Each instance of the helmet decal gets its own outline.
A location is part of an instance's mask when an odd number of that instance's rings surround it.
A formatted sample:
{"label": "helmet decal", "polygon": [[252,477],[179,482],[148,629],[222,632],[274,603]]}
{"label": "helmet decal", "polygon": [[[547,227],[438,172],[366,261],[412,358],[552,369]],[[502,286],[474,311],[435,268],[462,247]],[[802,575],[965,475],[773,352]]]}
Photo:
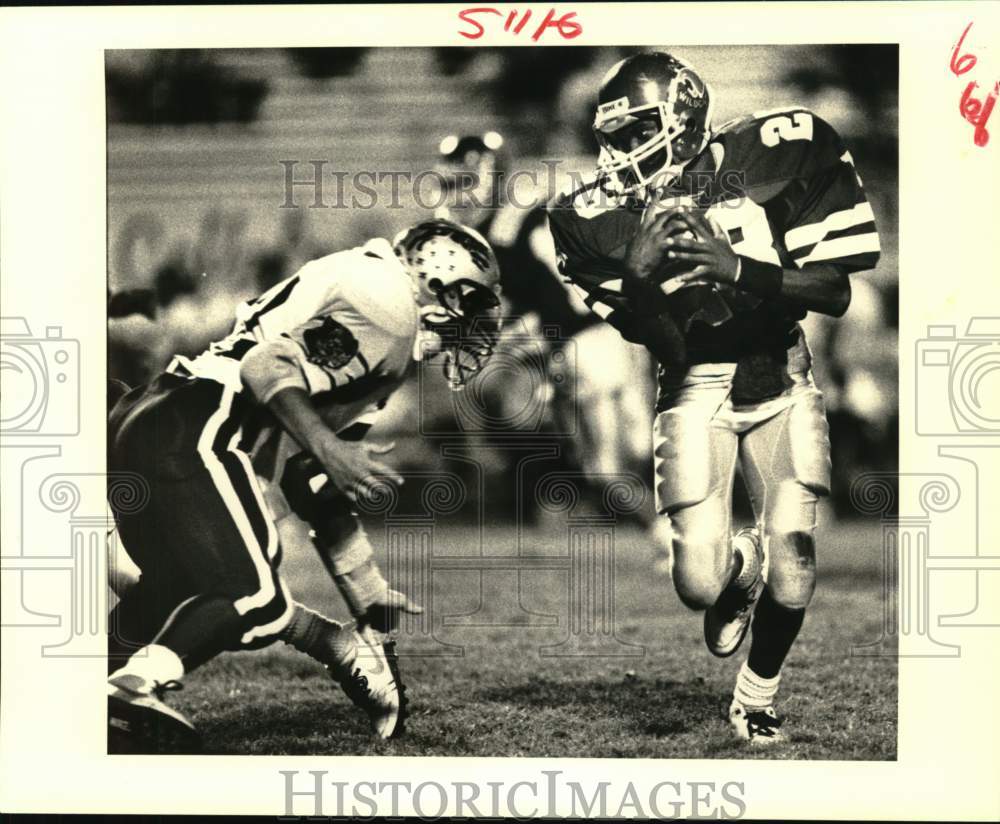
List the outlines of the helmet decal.
{"label": "helmet decal", "polygon": [[709,87],[693,68],[668,54],[661,52],[646,52],[625,58],[609,70],[602,82],[593,128],[600,147],[598,170],[600,175],[615,182],[624,193],[640,194],[672,183],[683,171],[685,166],[705,148],[710,137],[711,95]]}

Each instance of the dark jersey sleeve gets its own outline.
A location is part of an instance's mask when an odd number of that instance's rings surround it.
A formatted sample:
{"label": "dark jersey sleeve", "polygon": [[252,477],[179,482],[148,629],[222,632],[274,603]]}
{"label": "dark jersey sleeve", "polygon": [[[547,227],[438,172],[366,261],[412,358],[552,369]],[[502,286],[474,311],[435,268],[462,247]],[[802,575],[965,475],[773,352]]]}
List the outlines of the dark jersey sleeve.
{"label": "dark jersey sleeve", "polygon": [[535,312],[544,326],[559,329],[560,337],[568,338],[587,326],[600,321],[589,312],[584,313],[573,302],[563,278],[551,269],[551,264],[536,251],[531,238],[538,232],[548,232],[546,208],[537,205],[529,210],[515,210],[514,215],[520,219],[513,238],[507,240],[497,231],[497,236],[489,235],[500,267],[502,291],[510,303],[512,311],[518,315]]}
{"label": "dark jersey sleeve", "polygon": [[742,161],[749,176],[749,190],[777,192],[773,199],[780,207],[770,210],[777,218],[773,226],[777,245],[781,247],[786,261],[798,267],[814,262],[834,263],[848,271],[872,269],[878,261],[880,248],[873,212],[851,157],[838,134],[827,122],[805,109],[790,109],[750,119],[739,130],[739,139],[744,145],[746,159]]}
{"label": "dark jersey sleeve", "polygon": [[627,297],[623,292],[625,275],[624,261],[625,249],[638,224],[639,216],[633,216],[615,202],[601,200],[609,197],[595,185],[583,186],[560,196],[548,207],[549,226],[555,247],[559,271],[591,311],[620,330],[627,325],[631,311]]}
{"label": "dark jersey sleeve", "polygon": [[559,270],[592,311],[619,331],[625,340],[643,345],[663,364],[676,365],[684,361],[685,349],[683,335],[668,311],[668,305],[658,287],[646,283],[640,293],[635,291],[636,283],[628,278],[624,262],[626,249],[641,220],[641,215],[591,184],[556,199],[549,207],[549,225],[556,251]]}

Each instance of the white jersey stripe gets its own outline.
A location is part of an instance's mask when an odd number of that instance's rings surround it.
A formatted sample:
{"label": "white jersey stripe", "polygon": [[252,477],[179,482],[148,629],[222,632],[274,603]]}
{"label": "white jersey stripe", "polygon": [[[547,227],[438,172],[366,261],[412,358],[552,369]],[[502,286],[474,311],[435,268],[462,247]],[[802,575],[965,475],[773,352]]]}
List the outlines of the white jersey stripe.
{"label": "white jersey stripe", "polygon": [[872,232],[861,235],[843,237],[819,243],[807,257],[797,262],[799,266],[812,262],[829,260],[864,253],[878,253],[880,249],[879,237],[877,233]]}
{"label": "white jersey stripe", "polygon": [[277,634],[287,626],[291,619],[294,611],[295,603],[284,581],[279,578],[279,583],[286,606],[281,616],[269,623],[249,629],[241,638],[242,644],[247,644],[255,639]]}
{"label": "white jersey stripe", "polygon": [[790,251],[819,242],[830,232],[842,230],[868,222],[874,221],[874,214],[868,201],[857,204],[853,208],[832,213],[820,222],[792,229],[785,233],[785,247]]}
{"label": "white jersey stripe", "polygon": [[250,485],[261,513],[263,513],[267,529],[267,557],[273,560],[276,555],[279,543],[273,517],[268,506],[256,481],[256,476],[248,455],[237,447],[244,434],[241,426],[234,435],[228,446],[228,450],[237,456],[246,471],[248,478],[254,479]]}
{"label": "white jersey stripe", "polygon": [[[212,449],[220,428],[230,415],[234,391],[224,386],[219,406],[207,421],[198,441],[197,450],[236,526],[258,574],[260,589],[255,593],[236,600],[233,605],[241,616],[249,611],[266,605],[274,598],[276,593],[270,564],[255,535],[254,531],[225,467]],[[248,480],[259,497],[255,477],[251,471]],[[274,527],[269,523],[269,544]]]}
{"label": "white jersey stripe", "polygon": [[606,318],[613,313],[614,308],[600,301],[594,301],[591,308],[593,312],[603,319],[608,319]]}

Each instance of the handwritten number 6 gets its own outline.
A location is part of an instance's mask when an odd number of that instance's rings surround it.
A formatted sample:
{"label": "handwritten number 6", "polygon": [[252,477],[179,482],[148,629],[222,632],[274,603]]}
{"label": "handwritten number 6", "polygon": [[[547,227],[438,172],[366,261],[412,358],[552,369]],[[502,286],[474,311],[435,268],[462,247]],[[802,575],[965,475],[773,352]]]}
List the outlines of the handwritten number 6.
{"label": "handwritten number 6", "polygon": [[784,115],[770,118],[761,126],[760,137],[764,145],[770,147],[777,146],[781,140],[789,141],[796,140],[811,140],[813,135],[813,120],[810,114],[803,112],[797,112],[792,115]]}
{"label": "handwritten number 6", "polygon": [[976,65],[977,59],[974,55],[966,54],[959,56],[959,49],[963,47],[964,40],[968,32],[972,25],[971,21],[963,32],[958,42],[954,48],[951,60],[950,67],[954,74],[958,76],[967,72]]}

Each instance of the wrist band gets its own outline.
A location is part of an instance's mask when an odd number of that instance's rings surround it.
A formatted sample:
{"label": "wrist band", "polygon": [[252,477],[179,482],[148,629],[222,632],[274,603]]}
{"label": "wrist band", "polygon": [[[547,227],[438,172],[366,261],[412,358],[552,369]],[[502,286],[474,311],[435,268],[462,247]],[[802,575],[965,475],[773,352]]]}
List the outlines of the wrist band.
{"label": "wrist band", "polygon": [[367,610],[380,596],[384,596],[388,589],[388,584],[372,559],[347,574],[338,574],[334,576],[335,585],[340,592],[353,616],[357,617],[364,614]]}
{"label": "wrist band", "polygon": [[741,290],[751,292],[761,297],[770,298],[780,296],[784,272],[781,266],[763,262],[740,254],[736,281]]}

